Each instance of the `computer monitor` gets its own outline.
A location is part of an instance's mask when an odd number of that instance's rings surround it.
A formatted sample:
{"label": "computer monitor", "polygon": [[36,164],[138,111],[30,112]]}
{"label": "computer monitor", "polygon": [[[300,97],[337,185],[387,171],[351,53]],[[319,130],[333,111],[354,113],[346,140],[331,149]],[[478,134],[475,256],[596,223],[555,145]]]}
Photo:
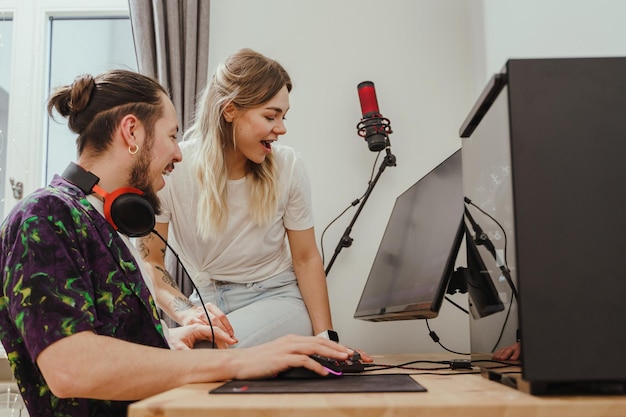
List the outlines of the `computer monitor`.
{"label": "computer monitor", "polygon": [[355,318],[370,321],[383,321],[433,318],[437,316],[455,265],[457,254],[464,236],[461,152],[460,149],[419,180],[397,198],[354,316]]}

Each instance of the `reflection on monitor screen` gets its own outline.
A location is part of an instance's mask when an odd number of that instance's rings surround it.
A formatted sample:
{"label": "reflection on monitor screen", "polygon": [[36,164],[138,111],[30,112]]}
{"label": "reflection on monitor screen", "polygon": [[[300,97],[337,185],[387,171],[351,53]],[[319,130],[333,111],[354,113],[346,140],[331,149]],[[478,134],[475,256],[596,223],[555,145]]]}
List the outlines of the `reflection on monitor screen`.
{"label": "reflection on monitor screen", "polygon": [[[475,242],[471,237],[471,234],[467,233],[466,245],[467,257],[467,266],[465,278],[468,293],[469,307],[471,313],[474,319],[479,319],[504,310],[504,306],[494,284],[493,271],[486,266],[479,252]],[[497,278],[501,275],[497,273]]]}
{"label": "reflection on monitor screen", "polygon": [[463,218],[463,201],[461,151],[457,151],[418,181],[397,198],[354,316],[358,319],[374,321],[421,319],[436,317],[445,294],[448,281],[453,271],[458,250],[464,235]]}

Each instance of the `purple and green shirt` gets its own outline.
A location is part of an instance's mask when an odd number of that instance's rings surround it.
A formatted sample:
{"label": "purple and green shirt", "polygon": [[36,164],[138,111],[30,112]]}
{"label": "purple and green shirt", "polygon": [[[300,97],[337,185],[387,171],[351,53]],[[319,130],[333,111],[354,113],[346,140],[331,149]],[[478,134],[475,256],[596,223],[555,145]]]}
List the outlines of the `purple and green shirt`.
{"label": "purple and green shirt", "polygon": [[[2,270],[2,290],[0,294],[0,336],[30,416],[125,416],[129,402],[93,400],[79,398],[61,399],[52,394],[36,363],[37,357],[46,347],[63,338],[80,332],[87,331],[135,343],[168,349],[155,304],[137,263],[126,244],[106,220],[89,202],[82,191],[56,175],[50,185],[36,191],[19,203],[6,218],[0,230],[0,266]],[[124,359],[107,357],[107,352],[101,352],[103,362]]]}

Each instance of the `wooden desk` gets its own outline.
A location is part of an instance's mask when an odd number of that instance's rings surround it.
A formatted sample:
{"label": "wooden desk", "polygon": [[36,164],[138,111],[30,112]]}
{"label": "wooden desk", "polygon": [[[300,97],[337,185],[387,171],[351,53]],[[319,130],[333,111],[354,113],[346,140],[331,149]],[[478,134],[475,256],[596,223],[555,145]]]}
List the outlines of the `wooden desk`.
{"label": "wooden desk", "polygon": [[[209,390],[217,387],[223,383],[189,384],[135,403],[130,407],[128,417],[194,417],[198,416],[225,417],[310,417],[314,416],[333,417],[372,417],[376,416],[393,417],[531,417],[535,416],[564,417],[626,417],[626,396],[577,396],[557,397],[533,396],[487,379],[479,374],[439,375],[413,375],[429,392],[415,393],[320,394],[208,394]],[[449,360],[452,356],[439,354],[421,355],[396,355],[374,356],[375,363],[397,364],[419,359],[424,360]]]}

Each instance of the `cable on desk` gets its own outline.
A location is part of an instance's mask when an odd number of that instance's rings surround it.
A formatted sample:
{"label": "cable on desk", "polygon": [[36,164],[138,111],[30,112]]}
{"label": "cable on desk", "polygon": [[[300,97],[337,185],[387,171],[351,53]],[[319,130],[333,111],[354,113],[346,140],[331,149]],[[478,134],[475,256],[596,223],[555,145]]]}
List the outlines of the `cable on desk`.
{"label": "cable on desk", "polygon": [[[450,370],[448,369],[459,370],[465,370],[472,369],[472,365],[470,361],[464,360],[449,360],[443,361],[421,360],[416,360],[395,365],[385,364],[369,364],[368,368],[375,368],[366,370],[369,371],[373,371],[389,369],[401,369],[408,370],[429,371]],[[418,363],[425,363],[439,365],[443,365],[445,366],[431,367],[422,367],[410,366]]]}
{"label": "cable on desk", "polygon": [[[452,372],[441,372],[439,371],[450,370],[450,366],[444,367],[437,367],[423,368],[406,366],[400,365],[396,365],[376,364],[374,369],[366,370],[365,372],[382,370],[389,369],[400,369],[412,371],[420,371],[416,372],[403,373],[401,374],[408,375],[443,375],[448,376],[452,375],[475,374],[480,374],[481,370],[465,369],[455,370]],[[437,371],[439,372],[432,372]]]}
{"label": "cable on desk", "polygon": [[434,367],[415,367],[403,365],[378,364],[376,364],[377,368],[373,369],[370,369],[370,371],[379,370],[393,369],[414,370],[422,370],[426,371],[441,370],[446,370],[450,369],[450,366]]}
{"label": "cable on desk", "polygon": [[506,365],[505,367],[512,366],[520,366],[520,363],[513,363],[505,361],[496,360],[492,359],[481,359],[479,360],[475,360],[472,362],[477,363],[483,363],[481,362],[493,363],[497,364]]}
{"label": "cable on desk", "polygon": [[437,375],[448,376],[457,375],[476,374],[480,374],[481,372],[477,370],[474,370],[470,371],[465,371],[443,372],[418,372],[406,374],[409,375]]}

